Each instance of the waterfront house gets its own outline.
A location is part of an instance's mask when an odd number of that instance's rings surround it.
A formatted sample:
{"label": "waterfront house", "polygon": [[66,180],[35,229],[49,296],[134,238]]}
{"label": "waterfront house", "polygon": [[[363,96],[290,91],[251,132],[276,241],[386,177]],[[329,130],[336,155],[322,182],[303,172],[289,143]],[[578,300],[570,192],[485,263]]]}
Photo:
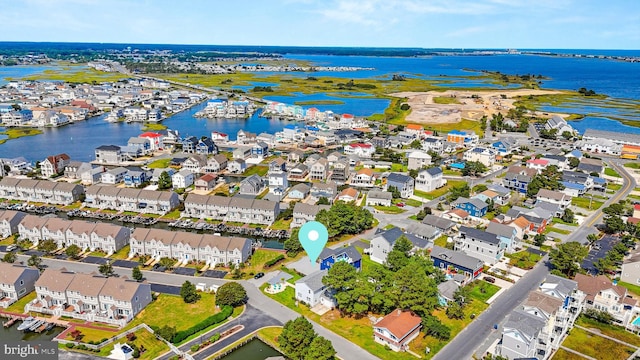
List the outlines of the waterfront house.
{"label": "waterfront house", "polygon": [[463,210],[467,212],[472,216],[480,218],[487,214],[488,207],[487,203],[479,199],[475,198],[470,199],[462,197],[457,198],[452,204],[453,207]]}
{"label": "waterfront house", "polygon": [[130,187],[140,187],[147,182],[150,181],[150,172],[142,170],[130,170],[125,174],[123,179],[125,186]]}
{"label": "waterfront house", "polygon": [[218,154],[213,156],[207,160],[207,163],[204,169],[205,171],[212,172],[219,172],[227,168],[228,160],[226,156],[221,154]]}
{"label": "waterfront house", "polygon": [[190,170],[184,169],[176,173],[171,177],[172,183],[172,187],[175,189],[183,188],[183,189],[193,185],[194,181],[194,175]]}
{"label": "waterfront house", "polygon": [[103,173],[101,178],[101,182],[105,184],[118,184],[123,182],[125,174],[129,171],[127,168],[122,167],[118,167],[107,171]]}
{"label": "waterfront house", "polygon": [[185,169],[189,171],[194,174],[202,173],[207,171],[207,160],[206,156],[202,155],[192,155],[184,161],[182,165],[182,169]]}
{"label": "waterfront house", "polygon": [[215,186],[216,185],[217,175],[215,174],[208,173],[204,175],[195,180],[194,184],[196,190],[204,191],[208,191],[212,190]]}
{"label": "waterfront house", "polygon": [[84,162],[75,161],[71,161],[67,164],[66,164],[63,171],[64,177],[71,179],[81,179],[81,176],[83,173],[92,169],[92,165],[90,163]]}
{"label": "waterfront house", "polygon": [[455,243],[455,250],[464,252],[468,255],[478,258],[488,264],[493,265],[503,257],[506,248],[505,244],[501,242],[497,235],[481,230],[464,226],[460,227],[460,234],[454,239]]}
{"label": "waterfront house", "polygon": [[482,273],[484,265],[483,261],[475,257],[468,255],[463,252],[448,249],[434,245],[430,253],[430,257],[434,264],[434,266],[440,269],[449,275],[463,275],[465,279],[463,283],[468,283],[473,281],[479,277]]}
{"label": "waterfront house", "polygon": [[413,151],[407,154],[408,164],[408,170],[419,169],[431,165],[432,157],[425,152],[421,151]]}
{"label": "waterfront house", "polygon": [[300,227],[309,221],[313,221],[316,219],[316,215],[322,210],[329,210],[331,206],[327,205],[313,205],[307,204],[300,202],[296,202],[293,211],[293,219],[290,225],[291,228]]}
{"label": "waterfront house", "polygon": [[0,239],[8,238],[10,236],[18,232],[18,227],[22,219],[28,214],[18,211],[8,210],[0,211]]}
{"label": "waterfront house", "polygon": [[341,261],[346,262],[354,267],[358,271],[360,271],[362,266],[362,256],[352,244],[350,246],[333,249],[326,247],[321,253],[318,258],[318,262],[320,262],[320,270],[329,270],[336,262]]}
{"label": "waterfront house", "polygon": [[25,311],[35,311],[47,314],[57,315],[61,315],[64,305],[68,303],[66,292],[68,286],[74,278],[75,274],[67,271],[64,268],[59,270],[48,269],[43,272],[35,283],[36,299],[34,300],[25,307]]}
{"label": "waterfront house", "polygon": [[196,153],[196,150],[198,146],[199,140],[194,136],[190,136],[182,140],[182,152],[187,153],[191,154]]}
{"label": "waterfront house", "polygon": [[120,146],[112,145],[103,145],[95,148],[95,161],[102,164],[106,164],[117,165],[121,163],[126,159],[122,152]]}
{"label": "waterfront house", "polygon": [[179,196],[174,192],[167,192],[151,190],[123,189],[107,186],[91,186],[87,188],[85,204],[92,207],[97,207],[103,209],[108,209],[128,211],[133,211],[141,213],[151,213],[163,215],[175,208],[179,203]]}
{"label": "waterfront house", "polygon": [[419,170],[418,175],[415,180],[415,189],[421,191],[426,192],[430,192],[439,188],[445,185],[447,181],[444,178],[442,169],[439,167],[433,167],[425,169]]}
{"label": "waterfront house", "polygon": [[397,352],[409,350],[408,343],[418,336],[421,328],[421,318],[409,311],[404,311],[400,309],[396,309],[376,323],[373,327],[374,329],[374,340],[378,343],[388,347]]}
{"label": "waterfront house", "polygon": [[397,173],[392,173],[387,177],[384,190],[389,192],[391,187],[395,187],[399,192],[401,198],[409,198],[413,196],[414,186],[414,179],[409,176]]}
{"label": "waterfront house", "polygon": [[225,221],[239,221],[247,223],[266,224],[271,224],[280,212],[279,202],[259,199],[250,199],[237,196],[231,198],[223,196],[210,196],[193,194],[189,194],[184,203],[185,207],[184,216],[199,218],[207,218]]}
{"label": "waterfront house", "polygon": [[218,149],[217,145],[213,142],[213,140],[207,137],[203,138],[201,138],[198,142],[195,148],[195,152],[198,154],[205,155],[216,154],[218,153]]}
{"label": "waterfront house", "polygon": [[144,155],[148,154],[151,150],[151,140],[148,138],[136,137],[132,137],[128,139],[127,145],[128,147],[137,149],[141,152],[140,153]]}
{"label": "waterfront house", "polygon": [[573,135],[575,131],[563,118],[557,115],[553,115],[550,119],[548,119],[544,126],[545,130],[549,131],[552,130],[556,130],[558,135],[562,135],[565,131],[570,133]]}
{"label": "waterfront house", "polygon": [[246,169],[246,163],[244,159],[235,159],[231,161],[230,161],[227,166],[229,173],[236,174],[243,174]]}
{"label": "waterfront house", "polygon": [[102,275],[76,273],[66,289],[66,296],[68,300],[67,306],[63,311],[63,316],[74,317],[83,317],[83,315],[94,315],[100,308],[99,296],[108,279]]}
{"label": "waterfront house", "polygon": [[268,144],[262,141],[257,141],[251,148],[251,156],[255,158],[263,158],[269,156],[269,148]]}
{"label": "waterfront house", "polygon": [[233,159],[240,159],[245,160],[249,158],[251,156],[252,152],[252,148],[247,146],[239,146],[233,150]]}
{"label": "waterfront house", "polygon": [[427,249],[433,246],[432,242],[408,233],[404,232],[398,227],[394,227],[386,230],[377,229],[370,243],[370,248],[371,260],[380,264],[384,264],[395,243],[400,236],[405,236],[413,245],[413,249]]}
{"label": "waterfront house", "polygon": [[367,193],[366,202],[366,206],[391,206],[392,199],[392,195],[389,191],[372,190]]}
{"label": "waterfront house", "polygon": [[35,289],[35,283],[39,277],[40,273],[38,269],[10,263],[0,262],[0,308],[6,308],[17,301],[21,298],[30,293]]}
{"label": "waterfront house", "polygon": [[[40,226],[40,240],[51,240],[55,242],[58,249],[64,248],[72,244],[71,240],[68,241],[67,231],[71,225],[72,221],[59,218],[50,218],[45,220],[47,221],[41,223],[30,221],[31,224],[35,223],[35,224]],[[38,233],[32,228],[31,232],[27,232],[24,234],[26,238],[37,244],[38,242]],[[26,236],[35,235],[37,238],[31,239]],[[79,246],[82,244],[75,244]]]}
{"label": "waterfront house", "polygon": [[84,192],[84,188],[81,185],[63,182],[54,182],[47,180],[15,179],[17,178],[4,177],[0,181],[0,196],[7,199],[25,201],[32,201],[43,202],[53,204],[68,205],[78,200]]}
{"label": "waterfront house", "polygon": [[44,160],[40,162],[41,172],[42,177],[51,177],[55,175],[61,174],[64,172],[65,166],[69,164],[71,158],[66,154],[65,153],[49,156]]}
{"label": "waterfront house", "polygon": [[319,304],[328,308],[334,308],[336,305],[332,295],[329,291],[327,286],[322,283],[322,278],[327,275],[327,270],[320,270],[307,275],[295,282],[295,299],[307,305],[312,308]]}

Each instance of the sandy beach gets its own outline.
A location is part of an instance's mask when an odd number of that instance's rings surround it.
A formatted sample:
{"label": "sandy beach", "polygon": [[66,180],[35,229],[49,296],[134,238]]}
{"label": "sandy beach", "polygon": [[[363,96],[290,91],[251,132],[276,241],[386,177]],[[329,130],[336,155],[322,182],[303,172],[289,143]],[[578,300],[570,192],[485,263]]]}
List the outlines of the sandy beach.
{"label": "sandy beach", "polygon": [[[459,122],[463,119],[478,120],[485,115],[489,116],[499,112],[505,114],[509,109],[514,108],[515,98],[521,96],[559,94],[563,91],[528,89],[516,89],[511,90],[464,91],[457,90],[418,92],[404,92],[389,94],[391,96],[409,99],[407,103],[411,106],[412,112],[407,116],[406,121],[412,123],[434,124],[443,123],[454,123]],[[441,104],[433,102],[435,97],[440,98],[451,98],[451,104]],[[501,95],[507,96],[504,100]]]}

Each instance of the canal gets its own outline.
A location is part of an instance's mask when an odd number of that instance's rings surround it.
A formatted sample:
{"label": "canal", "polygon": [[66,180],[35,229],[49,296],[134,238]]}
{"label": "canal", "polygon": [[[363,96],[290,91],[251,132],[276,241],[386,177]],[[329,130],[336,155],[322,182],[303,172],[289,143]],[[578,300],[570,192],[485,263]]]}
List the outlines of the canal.
{"label": "canal", "polygon": [[[0,330],[0,337],[4,342],[19,341],[34,341],[51,340],[65,329],[61,327],[55,327],[48,331],[40,333],[32,332],[25,332],[17,330],[18,327],[21,322],[17,322],[10,327],[2,327]],[[2,321],[8,321],[8,319],[2,318]]]}

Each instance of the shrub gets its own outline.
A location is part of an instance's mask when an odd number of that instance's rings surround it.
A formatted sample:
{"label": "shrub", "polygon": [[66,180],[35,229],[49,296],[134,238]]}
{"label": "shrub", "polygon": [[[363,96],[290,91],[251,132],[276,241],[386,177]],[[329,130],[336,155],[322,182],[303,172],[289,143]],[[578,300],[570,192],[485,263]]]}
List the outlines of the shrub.
{"label": "shrub", "polygon": [[66,343],[65,346],[70,349],[73,349],[75,345],[72,343]]}
{"label": "shrub", "polygon": [[127,340],[129,341],[133,341],[137,338],[135,334],[136,333],[130,333],[126,335]]}
{"label": "shrub", "polygon": [[224,306],[221,312],[210,316],[197,324],[185,330],[179,331],[174,335],[170,341],[175,344],[182,342],[184,340],[190,336],[199,332],[213,325],[220,323],[228,318],[233,312],[233,307],[229,306]]}
{"label": "shrub", "polygon": [[212,343],[214,343],[219,340],[221,336],[220,333],[216,333],[212,335],[209,340]]}
{"label": "shrub", "polygon": [[190,349],[193,352],[197,352],[199,350],[200,346],[197,344],[195,344],[191,346]]}
{"label": "shrub", "polygon": [[275,258],[268,261],[264,264],[264,269],[269,268],[277,264],[285,259],[285,256],[281,254],[276,257]]}

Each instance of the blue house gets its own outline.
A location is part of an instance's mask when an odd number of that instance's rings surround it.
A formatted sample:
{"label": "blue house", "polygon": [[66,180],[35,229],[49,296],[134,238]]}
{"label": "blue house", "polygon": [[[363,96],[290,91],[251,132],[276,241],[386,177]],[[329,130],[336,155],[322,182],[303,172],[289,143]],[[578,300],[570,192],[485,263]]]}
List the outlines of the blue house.
{"label": "blue house", "polygon": [[196,146],[195,151],[196,153],[204,155],[213,154],[217,154],[218,152],[218,148],[215,144],[211,138],[206,137],[204,138],[199,140]]}
{"label": "blue house", "polygon": [[438,246],[434,245],[430,255],[435,267],[442,269],[448,275],[452,277],[456,274],[461,274],[468,278],[467,282],[472,281],[482,274],[484,263],[482,260],[468,255],[462,252],[451,250]]}
{"label": "blue house", "polygon": [[487,213],[488,207],[487,203],[477,198],[467,199],[469,198],[460,197],[451,204],[459,209],[465,210],[467,212],[472,216],[477,217],[484,217]]}
{"label": "blue house", "polygon": [[141,186],[145,181],[150,181],[150,174],[144,171],[133,170],[129,170],[124,176],[124,182],[125,186],[130,187],[134,187]]}
{"label": "blue house", "polygon": [[199,141],[198,140],[195,136],[189,136],[182,141],[182,148],[184,153],[195,153]]}
{"label": "blue house", "polygon": [[350,264],[358,271],[360,271],[362,266],[362,256],[353,245],[349,245],[351,246],[335,249],[325,248],[320,255],[318,259],[320,262],[320,270],[326,270],[330,269],[332,265],[339,261],[344,261]]}
{"label": "blue house", "polygon": [[503,186],[509,189],[515,190],[521,193],[527,193],[528,184],[530,183],[537,173],[537,170],[514,165],[508,169],[502,182]]}
{"label": "blue house", "polygon": [[260,141],[253,145],[253,146],[251,150],[251,155],[254,157],[264,157],[268,156],[268,151],[269,147],[267,146],[269,145],[264,142]]}
{"label": "blue house", "polygon": [[389,191],[389,187],[395,187],[400,193],[400,198],[409,198],[413,195],[415,182],[413,178],[409,176],[403,174],[395,173],[391,173],[387,178],[386,186],[384,191]]}

